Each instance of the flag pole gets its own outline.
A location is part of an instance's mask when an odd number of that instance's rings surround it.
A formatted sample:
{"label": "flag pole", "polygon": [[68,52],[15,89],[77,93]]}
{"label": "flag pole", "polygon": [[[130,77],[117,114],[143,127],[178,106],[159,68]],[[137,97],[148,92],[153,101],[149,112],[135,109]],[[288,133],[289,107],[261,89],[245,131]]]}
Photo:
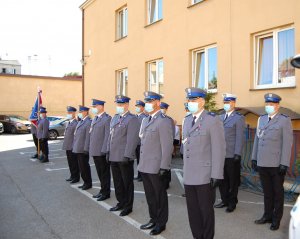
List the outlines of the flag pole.
{"label": "flag pole", "polygon": [[[37,113],[38,117],[38,121],[39,123],[40,118],[39,114],[40,108],[40,87],[38,87],[38,95],[37,93],[38,101],[38,112]],[[38,150],[37,154],[38,156],[38,160],[40,157],[40,141],[38,138],[38,147],[37,151]],[[38,127],[38,123],[37,124]]]}

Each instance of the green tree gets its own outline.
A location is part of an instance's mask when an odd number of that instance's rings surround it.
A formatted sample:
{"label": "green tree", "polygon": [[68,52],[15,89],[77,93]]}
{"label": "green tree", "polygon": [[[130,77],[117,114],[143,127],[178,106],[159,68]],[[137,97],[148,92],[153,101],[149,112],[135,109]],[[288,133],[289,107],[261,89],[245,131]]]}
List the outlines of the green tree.
{"label": "green tree", "polygon": [[208,92],[206,98],[205,97],[206,102],[205,105],[205,109],[212,112],[217,112],[217,110],[218,110],[216,106],[217,106],[217,104],[215,100],[215,94],[213,93]]}
{"label": "green tree", "polygon": [[66,73],[64,76],[64,77],[69,76],[77,76],[81,75],[77,72],[69,72],[71,73]]}

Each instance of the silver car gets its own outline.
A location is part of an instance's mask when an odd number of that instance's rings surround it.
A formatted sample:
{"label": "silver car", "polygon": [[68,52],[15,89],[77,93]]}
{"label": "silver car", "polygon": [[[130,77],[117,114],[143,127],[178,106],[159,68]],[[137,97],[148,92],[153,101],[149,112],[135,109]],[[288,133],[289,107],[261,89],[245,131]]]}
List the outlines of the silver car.
{"label": "silver car", "polygon": [[54,121],[50,121],[49,130],[49,138],[50,140],[54,140],[58,138],[56,137],[63,136],[64,136],[65,129],[69,121],[68,119],[64,118],[63,119],[59,119]]}

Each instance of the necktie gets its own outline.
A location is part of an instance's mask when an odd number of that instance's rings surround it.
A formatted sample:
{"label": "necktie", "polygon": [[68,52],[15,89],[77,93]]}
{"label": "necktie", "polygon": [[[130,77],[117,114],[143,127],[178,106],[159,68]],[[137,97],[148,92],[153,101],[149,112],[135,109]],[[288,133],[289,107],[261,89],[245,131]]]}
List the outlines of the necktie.
{"label": "necktie", "polygon": [[192,128],[194,125],[196,120],[196,116],[194,116],[193,119],[192,124]]}
{"label": "necktie", "polygon": [[270,122],[272,118],[270,116],[268,119],[268,122]]}
{"label": "necktie", "polygon": [[149,120],[148,123],[151,121],[152,117],[153,116],[149,116]]}
{"label": "necktie", "polygon": [[228,118],[228,114],[226,114],[224,120],[224,121]]}

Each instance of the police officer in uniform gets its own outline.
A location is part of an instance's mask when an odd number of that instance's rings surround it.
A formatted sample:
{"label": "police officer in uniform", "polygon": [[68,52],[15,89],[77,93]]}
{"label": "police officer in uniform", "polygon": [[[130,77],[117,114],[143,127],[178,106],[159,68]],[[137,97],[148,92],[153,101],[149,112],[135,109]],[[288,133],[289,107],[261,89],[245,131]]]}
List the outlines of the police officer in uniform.
{"label": "police officer in uniform", "polygon": [[[175,130],[176,132],[174,121],[171,117],[167,115],[168,107],[169,109],[169,104],[165,103],[166,102],[161,102],[160,105],[161,112],[168,118],[173,126],[173,141],[175,138]],[[165,185],[166,189],[168,189],[170,185],[171,179],[171,171],[170,168],[164,176]],[[171,157],[172,159],[172,154]]]}
{"label": "police officer in uniform", "polygon": [[64,150],[66,150],[66,154],[69,168],[70,172],[70,177],[65,181],[68,181],[73,184],[79,182],[80,178],[80,173],[78,160],[76,156],[72,151],[73,147],[74,133],[78,122],[76,118],[76,108],[71,106],[67,106],[67,118],[69,121],[66,127],[64,135],[64,140],[62,148]]}
{"label": "police officer in uniform", "polygon": [[284,191],[283,184],[285,175],[290,164],[291,150],[293,142],[293,134],[291,120],[288,116],[279,113],[281,97],[272,93],[268,93],[264,95],[265,101],[265,111],[268,113],[258,118],[257,129],[252,154],[252,167],[254,170],[259,172],[264,194],[264,213],[261,219],[255,221],[256,224],[260,224],[271,223],[270,230],[276,230],[279,228],[281,219],[283,214],[284,196]]}
{"label": "police officer in uniform", "polygon": [[143,121],[140,130],[141,146],[140,157],[140,162],[137,169],[141,172],[150,217],[150,221],[139,228],[144,229],[152,229],[149,235],[157,235],[165,230],[168,219],[168,199],[165,184],[165,177],[170,169],[172,150],[173,152],[173,125],[170,120],[160,110],[160,100],[162,96],[156,93],[148,91],[144,93],[146,102],[145,109],[149,115]]}
{"label": "police officer in uniform", "polygon": [[[142,123],[143,119],[147,117],[147,116],[144,111],[145,104],[144,102],[140,100],[136,100],[135,111],[136,109],[137,116],[139,120],[140,126]],[[140,156],[140,146],[141,144],[140,139],[136,150],[137,165],[139,164]],[[142,179],[139,171],[138,170],[138,175],[134,179],[140,182]]]}
{"label": "police officer in uniform", "polygon": [[79,163],[80,173],[81,171],[81,176],[84,182],[83,185],[79,186],[82,190],[86,190],[92,188],[92,184],[91,171],[89,161],[89,149],[90,137],[89,132],[90,130],[91,120],[88,114],[89,110],[89,108],[84,106],[79,106],[79,110],[78,117],[80,120],[77,125],[74,134],[73,148],[72,152],[75,153]]}
{"label": "police officer in uniform", "polygon": [[49,162],[48,156],[49,154],[48,142],[49,134],[48,132],[49,128],[49,121],[46,114],[47,112],[45,107],[40,107],[40,112],[39,110],[40,115],[40,119],[38,122],[37,133],[37,137],[39,141],[42,154],[40,158],[40,162],[43,163]]}
{"label": "police officer in uniform", "polygon": [[93,99],[92,102],[92,112],[95,116],[91,124],[90,131],[90,139],[89,154],[93,157],[97,173],[100,183],[101,188],[99,193],[92,197],[97,198],[98,201],[102,201],[110,198],[110,185],[111,181],[110,172],[110,164],[106,160],[106,154],[108,153],[107,148],[107,144],[109,136],[111,116],[104,112],[104,107],[105,101],[101,100]]}
{"label": "police officer in uniform", "polygon": [[220,116],[224,126],[224,130],[226,142],[226,155],[224,169],[224,179],[219,187],[222,201],[219,204],[215,205],[215,208],[222,208],[227,206],[226,212],[230,213],[234,211],[236,207],[238,201],[237,197],[238,193],[238,189],[240,182],[240,178],[241,158],[244,142],[245,136],[244,138],[245,121],[244,116],[235,110],[236,96],[228,93],[223,95],[224,109],[225,112]]}
{"label": "police officer in uniform", "polygon": [[183,174],[189,221],[192,233],[194,238],[199,238],[212,239],[214,236],[215,220],[214,215],[215,189],[223,178],[225,155],[226,151],[225,146],[224,128],[220,118],[213,113],[207,112],[204,108],[205,103],[206,91],[201,89],[192,87],[186,89],[186,96],[188,100],[188,107],[191,114],[185,118],[183,127],[184,161]]}
{"label": "police officer in uniform", "polygon": [[117,114],[112,118],[110,126],[110,135],[108,143],[109,159],[111,163],[111,167],[115,189],[115,194],[118,202],[116,206],[112,207],[109,211],[117,211],[122,210],[119,216],[125,216],[132,212],[134,196],[134,186],[133,182],[134,174],[134,170],[133,166],[136,155],[135,151],[139,141],[138,131],[139,133],[139,121],[137,117],[129,112],[129,104],[130,98],[122,95],[117,95],[115,98]]}

